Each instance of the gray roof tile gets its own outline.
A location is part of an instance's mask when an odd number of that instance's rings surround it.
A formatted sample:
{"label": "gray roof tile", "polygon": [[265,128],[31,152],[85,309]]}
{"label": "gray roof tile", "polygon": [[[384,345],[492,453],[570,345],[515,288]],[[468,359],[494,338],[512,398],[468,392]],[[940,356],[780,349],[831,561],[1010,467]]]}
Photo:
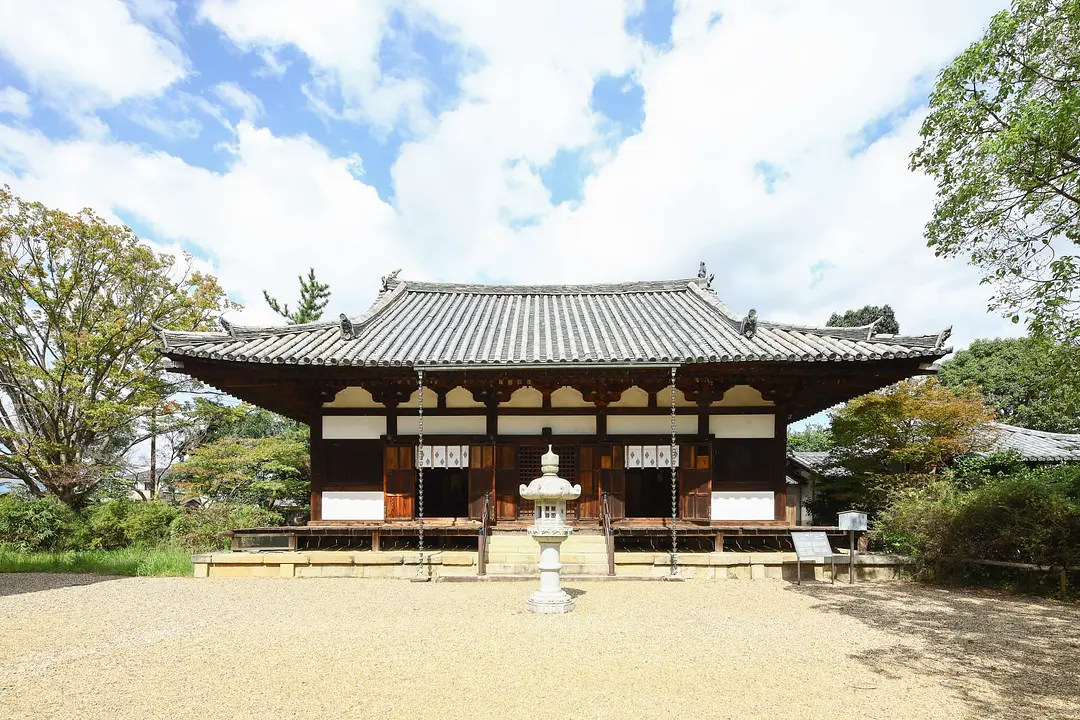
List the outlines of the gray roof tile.
{"label": "gray roof tile", "polygon": [[386,366],[467,366],[588,363],[634,363],[806,362],[898,358],[939,358],[952,350],[943,346],[949,331],[922,336],[875,335],[872,326],[857,328],[825,328],[759,321],[751,338],[741,333],[742,318],[735,316],[700,279],[581,285],[504,286],[449,284],[392,280],[368,313],[352,319],[353,337],[346,340],[337,321],[284,326],[246,327],[223,322],[226,332],[201,333],[162,331],[166,354],[248,362]]}

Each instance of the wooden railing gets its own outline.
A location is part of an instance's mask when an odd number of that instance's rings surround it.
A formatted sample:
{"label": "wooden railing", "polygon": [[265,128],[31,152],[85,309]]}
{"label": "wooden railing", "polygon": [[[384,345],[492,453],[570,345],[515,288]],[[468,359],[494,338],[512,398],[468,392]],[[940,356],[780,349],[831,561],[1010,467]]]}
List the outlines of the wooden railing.
{"label": "wooden railing", "polygon": [[490,535],[490,531],[492,523],[492,493],[489,491],[484,494],[483,498],[481,516],[481,524],[478,530],[478,543],[477,572],[478,576],[486,576],[487,546],[487,539]]}
{"label": "wooden railing", "polygon": [[610,495],[606,490],[602,491],[601,508],[601,514],[606,545],[608,568],[608,576],[614,577],[616,573],[615,570],[615,545],[614,534],[612,524]]}

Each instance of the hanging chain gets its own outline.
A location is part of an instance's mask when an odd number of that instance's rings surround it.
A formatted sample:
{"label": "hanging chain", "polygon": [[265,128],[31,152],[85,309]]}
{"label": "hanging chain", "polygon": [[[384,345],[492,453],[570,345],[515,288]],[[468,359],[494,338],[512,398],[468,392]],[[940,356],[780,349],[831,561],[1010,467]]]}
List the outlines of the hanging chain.
{"label": "hanging chain", "polygon": [[677,466],[676,455],[677,451],[676,438],[676,389],[675,385],[676,369],[673,365],[671,369],[671,417],[670,421],[671,437],[670,461],[671,471],[671,514],[672,518],[671,529],[671,576],[677,576],[678,572],[677,541],[677,531],[676,527],[678,494],[677,489]]}
{"label": "hanging chain", "polygon": [[419,532],[419,563],[418,574],[424,574],[424,465],[425,461],[424,440],[424,421],[423,408],[424,386],[424,370],[418,370],[418,506]]}

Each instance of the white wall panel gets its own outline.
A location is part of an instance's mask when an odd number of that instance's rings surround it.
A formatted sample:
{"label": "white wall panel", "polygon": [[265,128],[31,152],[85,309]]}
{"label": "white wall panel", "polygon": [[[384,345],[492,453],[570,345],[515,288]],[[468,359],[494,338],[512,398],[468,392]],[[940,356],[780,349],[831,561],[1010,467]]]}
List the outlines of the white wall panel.
{"label": "white wall panel", "polygon": [[386,418],[379,416],[333,416],[329,415],[323,417],[323,426],[322,430],[324,439],[377,439],[386,434]]}
{"label": "white wall panel", "polygon": [[[670,436],[670,415],[647,416],[641,415],[609,415],[607,419],[607,429],[609,435],[628,434],[655,435]],[[696,415],[681,415],[676,417],[676,433],[681,434],[696,434],[698,419]]]}
{"label": "white wall panel", "polygon": [[755,415],[712,415],[709,419],[709,432],[719,438],[772,438],[775,434],[775,416],[771,414]]}
{"label": "white wall panel", "polygon": [[711,519],[715,521],[745,520],[749,521],[758,520],[774,520],[775,514],[774,493],[770,491],[748,491],[744,492],[736,491],[725,491],[723,492],[712,492],[711,503]]}
{"label": "white wall panel", "polygon": [[[472,416],[424,416],[424,429],[425,435],[445,435],[449,434],[482,435],[486,433],[486,418],[480,415]],[[398,435],[417,435],[419,425],[417,416],[398,416]]]}
{"label": "white wall panel", "polygon": [[515,416],[509,415],[498,417],[498,431],[500,435],[541,435],[544,427],[551,427],[553,435],[591,435],[596,433],[596,416]]}
{"label": "white wall panel", "polygon": [[322,495],[322,520],[384,520],[384,506],[383,493],[375,491],[368,492],[324,491]]}

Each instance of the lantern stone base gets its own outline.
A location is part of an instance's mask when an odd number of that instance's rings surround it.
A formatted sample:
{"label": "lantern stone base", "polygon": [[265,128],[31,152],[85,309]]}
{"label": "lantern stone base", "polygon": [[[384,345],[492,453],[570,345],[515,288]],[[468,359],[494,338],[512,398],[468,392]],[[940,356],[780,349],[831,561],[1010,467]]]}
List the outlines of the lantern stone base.
{"label": "lantern stone base", "polygon": [[533,526],[528,531],[540,545],[540,559],[538,565],[540,573],[540,589],[534,592],[527,601],[526,608],[530,611],[543,614],[553,614],[568,613],[574,609],[574,600],[560,587],[560,573],[562,566],[560,556],[560,546],[567,538],[570,532],[569,528],[563,528],[557,531],[552,529],[539,529]]}
{"label": "lantern stone base", "polygon": [[559,614],[571,612],[574,608],[574,599],[564,591],[560,590],[554,593],[548,593],[542,590],[537,590],[527,600],[526,607],[529,611],[540,614]]}

